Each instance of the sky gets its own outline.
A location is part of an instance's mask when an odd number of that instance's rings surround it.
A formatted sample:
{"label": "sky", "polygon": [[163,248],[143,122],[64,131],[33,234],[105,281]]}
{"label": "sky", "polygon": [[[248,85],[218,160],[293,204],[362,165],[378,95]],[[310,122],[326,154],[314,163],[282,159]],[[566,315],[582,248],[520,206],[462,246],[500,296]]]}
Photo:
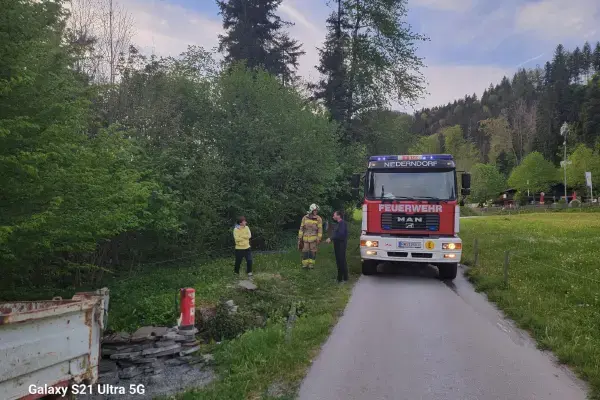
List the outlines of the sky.
{"label": "sky", "polygon": [[[422,72],[428,84],[427,93],[414,108],[403,109],[406,111],[445,104],[475,92],[479,97],[491,83],[497,84],[505,74],[511,76],[520,67],[533,68],[550,60],[557,44],[561,43],[570,50],[589,41],[593,45],[600,39],[600,0],[408,0],[408,14],[404,22],[410,25],[413,31],[428,36],[428,42],[419,42],[417,54],[424,59],[426,67]],[[214,0],[115,0],[125,7],[135,20],[135,34],[133,41],[145,52],[163,56],[180,54],[190,45],[199,45],[209,49],[217,46],[219,34],[223,32],[219,10]],[[299,72],[306,79],[315,80],[318,76],[314,67],[318,62],[317,47],[320,47],[325,36],[325,20],[331,11],[326,0],[284,0],[278,12],[281,17],[296,24],[288,29],[292,37],[303,43],[306,54],[301,58]]]}

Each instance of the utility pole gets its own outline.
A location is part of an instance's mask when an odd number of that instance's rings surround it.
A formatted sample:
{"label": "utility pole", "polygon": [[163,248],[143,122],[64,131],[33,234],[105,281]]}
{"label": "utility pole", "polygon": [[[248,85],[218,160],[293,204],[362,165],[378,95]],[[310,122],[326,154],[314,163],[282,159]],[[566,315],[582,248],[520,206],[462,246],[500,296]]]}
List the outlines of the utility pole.
{"label": "utility pole", "polygon": [[564,122],[560,130],[561,135],[564,136],[564,162],[563,160],[564,166],[564,189],[565,201],[568,205],[567,190],[567,176],[566,172],[567,164],[567,138],[568,128],[569,130],[568,123]]}

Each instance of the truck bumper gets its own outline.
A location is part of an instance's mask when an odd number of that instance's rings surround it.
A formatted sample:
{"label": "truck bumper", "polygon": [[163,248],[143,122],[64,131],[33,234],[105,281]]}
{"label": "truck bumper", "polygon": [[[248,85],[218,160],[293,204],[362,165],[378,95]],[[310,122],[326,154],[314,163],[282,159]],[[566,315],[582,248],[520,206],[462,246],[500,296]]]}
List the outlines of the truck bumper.
{"label": "truck bumper", "polygon": [[360,251],[362,260],[377,260],[383,262],[396,262],[429,263],[435,264],[444,263],[460,263],[462,254],[462,243],[461,239],[457,237],[431,238],[416,238],[384,237],[373,235],[362,235],[360,239],[361,241]]}

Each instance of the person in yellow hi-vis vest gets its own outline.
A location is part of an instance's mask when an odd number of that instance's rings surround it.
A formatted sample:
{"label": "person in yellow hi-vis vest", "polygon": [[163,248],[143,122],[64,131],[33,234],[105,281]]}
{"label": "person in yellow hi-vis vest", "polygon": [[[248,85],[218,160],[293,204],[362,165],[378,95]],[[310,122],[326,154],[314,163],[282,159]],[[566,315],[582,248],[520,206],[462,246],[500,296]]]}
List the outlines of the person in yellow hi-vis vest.
{"label": "person in yellow hi-vis vest", "polygon": [[322,218],[318,214],[319,208],[316,204],[312,204],[309,209],[308,213],[303,217],[298,235],[299,247],[302,252],[302,267],[311,269],[314,268],[318,246],[322,238],[323,224]]}
{"label": "person in yellow hi-vis vest", "polygon": [[242,216],[238,218],[237,224],[233,230],[233,234],[235,242],[235,260],[234,271],[236,275],[239,275],[242,259],[246,259],[246,271],[249,278],[252,278],[252,265],[253,263],[250,242],[252,236],[245,217]]}

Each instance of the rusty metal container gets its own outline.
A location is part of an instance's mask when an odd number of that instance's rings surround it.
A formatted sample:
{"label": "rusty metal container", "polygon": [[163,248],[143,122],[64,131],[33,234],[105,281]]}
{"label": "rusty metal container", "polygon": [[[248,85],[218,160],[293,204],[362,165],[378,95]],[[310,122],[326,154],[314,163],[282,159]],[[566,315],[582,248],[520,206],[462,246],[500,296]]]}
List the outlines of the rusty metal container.
{"label": "rusty metal container", "polygon": [[104,288],[97,291],[77,293],[69,301],[58,298],[46,301],[10,302],[0,302],[0,399],[12,400],[25,398],[31,400],[44,396],[31,393],[32,389],[47,386],[57,387],[80,383],[93,384],[97,382],[100,357],[100,342],[107,319],[108,312],[109,290]]}

